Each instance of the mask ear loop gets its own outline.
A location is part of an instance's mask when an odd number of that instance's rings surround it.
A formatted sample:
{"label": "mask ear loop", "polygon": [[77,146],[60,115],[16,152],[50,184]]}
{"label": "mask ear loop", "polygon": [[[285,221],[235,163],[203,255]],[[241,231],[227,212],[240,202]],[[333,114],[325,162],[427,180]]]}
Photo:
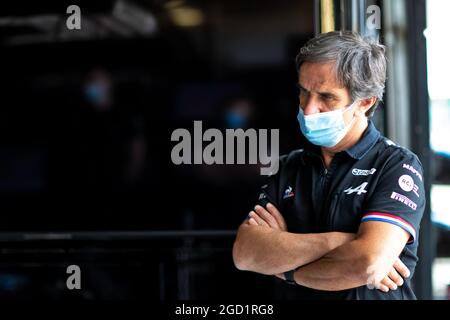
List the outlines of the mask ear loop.
{"label": "mask ear loop", "polygon": [[[357,101],[358,103],[358,100],[355,100],[352,104],[347,107],[346,110],[343,111],[344,113],[350,109],[352,109],[354,106]],[[364,116],[364,117],[367,122],[367,117]],[[354,116],[353,118],[355,119],[356,117]],[[359,113],[358,116],[359,118]]]}
{"label": "mask ear loop", "polygon": [[[357,116],[356,118],[355,115],[354,115],[351,121],[346,127],[346,132],[347,134],[349,130],[356,120]],[[354,107],[356,102],[359,100],[356,100],[351,104],[344,110],[343,109],[343,114]]]}
{"label": "mask ear loop", "polygon": [[359,100],[356,100],[354,101],[343,110],[343,112],[345,112],[351,109],[355,106],[355,103]]}

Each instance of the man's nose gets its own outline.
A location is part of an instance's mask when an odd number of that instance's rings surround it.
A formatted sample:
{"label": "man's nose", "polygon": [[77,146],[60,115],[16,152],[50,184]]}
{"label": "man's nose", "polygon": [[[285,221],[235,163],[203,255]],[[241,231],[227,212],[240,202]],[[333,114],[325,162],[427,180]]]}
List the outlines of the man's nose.
{"label": "man's nose", "polygon": [[308,115],[315,114],[320,112],[319,105],[315,99],[311,99],[311,97],[309,100],[308,98],[302,106],[304,114],[304,115]]}

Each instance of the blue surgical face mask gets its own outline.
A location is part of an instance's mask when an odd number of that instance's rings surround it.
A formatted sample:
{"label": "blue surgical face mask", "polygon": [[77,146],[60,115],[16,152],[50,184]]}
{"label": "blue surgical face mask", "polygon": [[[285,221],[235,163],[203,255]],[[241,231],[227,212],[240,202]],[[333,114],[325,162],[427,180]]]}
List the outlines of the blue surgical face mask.
{"label": "blue surgical face mask", "polygon": [[346,108],[333,111],[318,113],[305,116],[301,106],[299,109],[299,113],[297,117],[300,125],[300,128],[304,136],[313,144],[329,148],[333,147],[341,141],[347,133],[356,118],[354,118],[349,125],[345,125],[344,117],[344,113],[352,108],[356,101]]}

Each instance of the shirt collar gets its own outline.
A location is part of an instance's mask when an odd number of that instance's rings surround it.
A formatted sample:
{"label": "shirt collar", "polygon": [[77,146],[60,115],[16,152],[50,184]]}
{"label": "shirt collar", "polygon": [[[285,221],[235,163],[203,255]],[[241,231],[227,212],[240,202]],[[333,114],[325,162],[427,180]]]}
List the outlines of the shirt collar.
{"label": "shirt collar", "polygon": [[346,150],[345,151],[349,156],[355,159],[360,159],[364,157],[372,148],[378,140],[381,134],[375,127],[372,121],[369,120],[367,129],[360,140],[354,145]]}

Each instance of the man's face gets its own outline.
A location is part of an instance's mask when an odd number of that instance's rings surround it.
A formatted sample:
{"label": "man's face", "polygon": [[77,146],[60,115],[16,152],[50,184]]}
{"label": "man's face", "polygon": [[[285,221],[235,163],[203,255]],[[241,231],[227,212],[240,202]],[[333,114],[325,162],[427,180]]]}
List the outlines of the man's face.
{"label": "man's face", "polygon": [[[303,110],[305,115],[313,114],[341,109],[352,103],[351,96],[348,89],[340,85],[337,81],[335,67],[333,62],[329,63],[314,63],[306,62],[301,65],[299,76],[299,84],[300,94],[299,92],[300,105]],[[351,117],[352,112],[349,112]]]}

